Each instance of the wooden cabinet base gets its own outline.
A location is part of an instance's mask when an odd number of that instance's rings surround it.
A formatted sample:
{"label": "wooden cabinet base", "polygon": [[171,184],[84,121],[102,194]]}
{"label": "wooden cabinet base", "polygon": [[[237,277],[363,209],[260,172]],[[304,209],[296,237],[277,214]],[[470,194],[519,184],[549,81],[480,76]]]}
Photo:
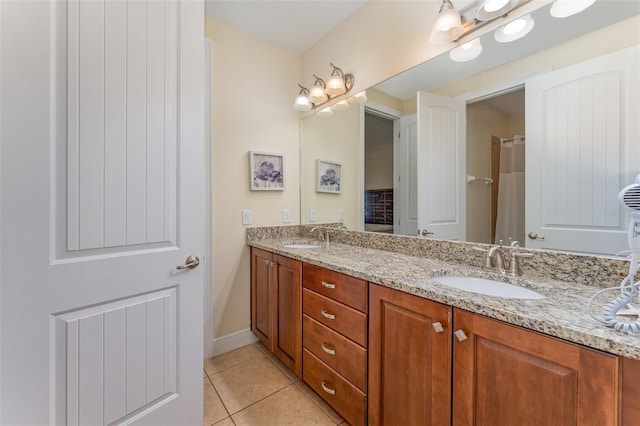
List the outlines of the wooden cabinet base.
{"label": "wooden cabinet base", "polygon": [[350,424],[355,426],[364,425],[366,420],[366,395],[355,386],[346,380],[323,362],[305,349],[303,351],[303,378],[306,383]]}

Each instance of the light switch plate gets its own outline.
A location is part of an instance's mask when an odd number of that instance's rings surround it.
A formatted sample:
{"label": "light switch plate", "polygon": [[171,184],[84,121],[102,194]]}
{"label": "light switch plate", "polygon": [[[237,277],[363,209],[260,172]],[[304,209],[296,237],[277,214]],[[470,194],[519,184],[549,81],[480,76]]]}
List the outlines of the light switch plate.
{"label": "light switch plate", "polygon": [[316,209],[311,208],[309,212],[309,219],[311,222],[315,222],[317,219],[317,213]]}
{"label": "light switch plate", "polygon": [[247,225],[252,224],[252,210],[242,210],[242,221],[243,225]]}
{"label": "light switch plate", "polygon": [[343,221],[344,219],[344,210],[343,208],[339,208],[338,211],[338,221]]}
{"label": "light switch plate", "polygon": [[291,213],[290,209],[283,209],[282,215],[283,213],[282,219],[283,223],[290,223],[291,221]]}

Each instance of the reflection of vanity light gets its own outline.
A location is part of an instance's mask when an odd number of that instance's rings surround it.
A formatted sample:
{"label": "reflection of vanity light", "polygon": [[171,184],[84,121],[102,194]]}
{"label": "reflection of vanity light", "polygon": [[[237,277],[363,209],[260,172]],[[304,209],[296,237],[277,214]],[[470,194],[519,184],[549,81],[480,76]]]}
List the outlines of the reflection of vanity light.
{"label": "reflection of vanity light", "polygon": [[491,20],[502,16],[517,6],[520,0],[485,0],[477,10],[475,16],[478,20],[483,21]]}
{"label": "reflection of vanity light", "polygon": [[477,38],[460,46],[450,51],[449,55],[452,60],[458,62],[463,62],[471,60],[477,58],[481,53],[483,48],[479,38]]}
{"label": "reflection of vanity light", "polygon": [[366,91],[361,91],[348,99],[349,102],[354,103],[363,103],[367,101],[367,98]]}
{"label": "reflection of vanity light", "polygon": [[331,108],[335,110],[345,110],[349,108],[349,102],[345,99],[346,100],[342,100],[333,105],[332,106]]}
{"label": "reflection of vanity light", "polygon": [[496,30],[495,35],[495,40],[499,42],[511,42],[523,37],[531,31],[535,23],[529,14],[520,18],[514,20]]}
{"label": "reflection of vanity light", "polygon": [[331,107],[327,107],[317,112],[317,114],[318,116],[323,117],[328,117],[333,115],[333,111]]}
{"label": "reflection of vanity light", "polygon": [[564,18],[581,12],[590,6],[595,3],[596,0],[555,0],[551,7],[550,12],[551,16],[557,18]]}

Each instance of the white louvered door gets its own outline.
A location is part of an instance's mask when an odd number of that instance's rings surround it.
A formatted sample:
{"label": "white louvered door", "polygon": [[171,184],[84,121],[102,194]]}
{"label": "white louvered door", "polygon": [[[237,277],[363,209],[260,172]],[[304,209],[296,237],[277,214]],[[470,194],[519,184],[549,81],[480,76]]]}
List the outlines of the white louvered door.
{"label": "white louvered door", "polygon": [[574,251],[613,255],[627,248],[626,235],[628,217],[620,208],[616,198],[620,189],[632,183],[635,177],[640,171],[640,104],[640,47],[636,46],[536,77],[526,82],[526,234],[533,232],[545,239],[526,239],[526,247]]}
{"label": "white louvered door", "polygon": [[205,213],[203,2],[195,0],[63,0],[0,2],[0,401],[0,425],[88,425],[115,424],[182,425],[202,423],[202,300],[203,268],[176,270],[190,254],[202,257]]}
{"label": "white louvered door", "polygon": [[437,239],[466,240],[466,105],[464,101],[424,92],[418,92],[417,132],[418,220],[418,231],[421,235]]}

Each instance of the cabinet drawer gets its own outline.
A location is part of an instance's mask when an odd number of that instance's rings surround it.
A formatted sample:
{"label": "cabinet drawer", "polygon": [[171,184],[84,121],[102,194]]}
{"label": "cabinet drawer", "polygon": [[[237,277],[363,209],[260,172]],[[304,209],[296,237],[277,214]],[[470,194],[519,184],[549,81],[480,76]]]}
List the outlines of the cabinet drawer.
{"label": "cabinet drawer", "polygon": [[323,324],[351,339],[362,346],[367,346],[367,315],[363,313],[319,294],[307,289],[303,289],[303,312]]}
{"label": "cabinet drawer", "polygon": [[303,269],[303,286],[347,305],[362,312],[367,313],[368,299],[367,282],[363,280],[345,275],[340,273],[309,264],[304,264]]}
{"label": "cabinet drawer", "polygon": [[367,352],[364,348],[318,322],[305,314],[303,317],[303,341],[304,347],[360,389],[366,392],[366,372]]}
{"label": "cabinet drawer", "polygon": [[304,348],[303,353],[303,380],[334,409],[351,425],[365,425],[366,401],[366,395],[357,388]]}

